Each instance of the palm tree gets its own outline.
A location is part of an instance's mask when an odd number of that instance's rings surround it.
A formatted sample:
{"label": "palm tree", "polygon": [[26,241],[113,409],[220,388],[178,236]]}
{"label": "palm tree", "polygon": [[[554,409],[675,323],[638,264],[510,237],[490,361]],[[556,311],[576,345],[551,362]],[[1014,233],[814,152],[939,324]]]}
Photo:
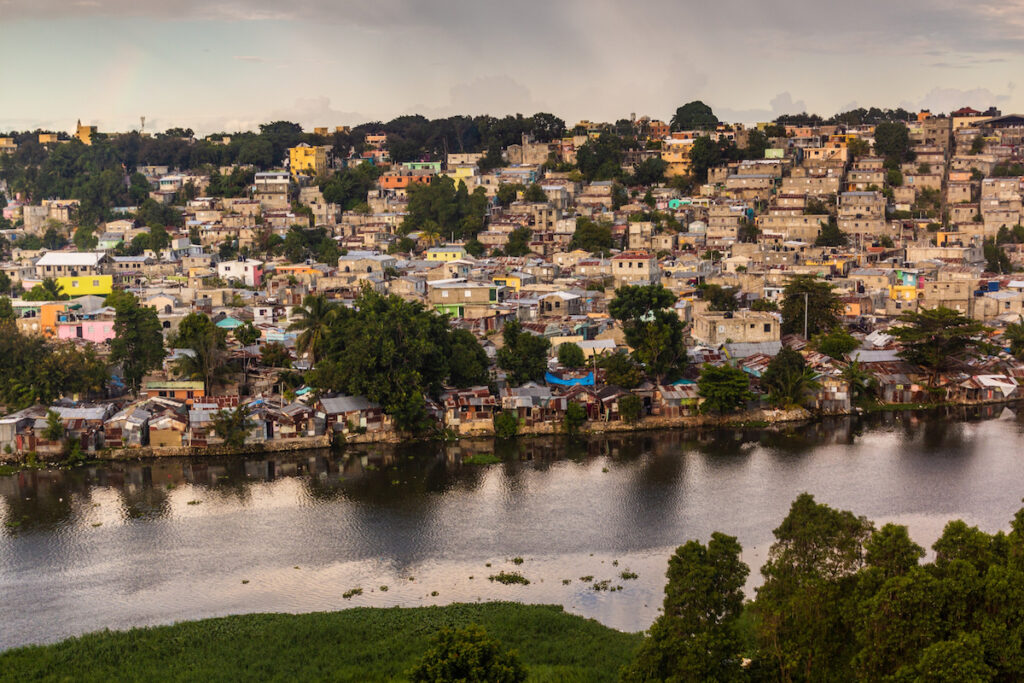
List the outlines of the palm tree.
{"label": "palm tree", "polygon": [[50,300],[58,300],[62,298],[67,298],[62,286],[55,281],[57,280],[50,278],[45,278],[40,285],[47,294]]}
{"label": "palm tree", "polygon": [[776,376],[775,385],[771,389],[768,398],[770,403],[782,407],[801,405],[806,394],[812,392],[820,386],[816,379],[817,375],[810,367],[805,366],[801,368],[785,368]]}
{"label": "palm tree", "polygon": [[1008,343],[1011,352],[1014,357],[1021,359],[1024,354],[1024,320],[1019,320],[1018,322],[1009,324],[1004,331],[1004,338]]}
{"label": "palm tree", "polygon": [[331,323],[337,315],[337,310],[335,306],[329,303],[323,295],[307,295],[304,300],[302,306],[294,308],[291,316],[296,320],[288,327],[288,330],[302,330],[296,339],[296,349],[300,355],[308,352],[311,365],[315,365],[317,352],[322,346],[329,333]]}
{"label": "palm tree", "polygon": [[223,382],[228,371],[226,352],[221,346],[216,328],[204,331],[189,347],[193,354],[181,356],[175,363],[175,370],[182,376],[203,381],[205,391],[209,394],[214,384]]}
{"label": "palm tree", "polygon": [[859,401],[867,397],[873,392],[875,384],[875,379],[863,366],[862,362],[854,360],[850,362],[842,371],[842,379],[846,381],[850,386],[851,402],[855,404]]}

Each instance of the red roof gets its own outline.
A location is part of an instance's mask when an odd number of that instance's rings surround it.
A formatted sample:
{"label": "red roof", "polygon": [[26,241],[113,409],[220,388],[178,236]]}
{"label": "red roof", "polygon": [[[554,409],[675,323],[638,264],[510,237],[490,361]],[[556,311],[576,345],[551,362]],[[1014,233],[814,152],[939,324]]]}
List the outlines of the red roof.
{"label": "red roof", "polygon": [[625,251],[613,257],[613,260],[620,260],[627,259],[631,260],[646,259],[653,259],[654,257],[646,252],[634,251]]}

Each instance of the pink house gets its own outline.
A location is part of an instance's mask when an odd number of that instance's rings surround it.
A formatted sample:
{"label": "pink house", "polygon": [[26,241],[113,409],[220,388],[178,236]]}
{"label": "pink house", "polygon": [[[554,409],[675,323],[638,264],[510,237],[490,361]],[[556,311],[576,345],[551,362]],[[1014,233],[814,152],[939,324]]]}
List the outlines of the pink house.
{"label": "pink house", "polygon": [[59,322],[57,326],[57,335],[59,339],[81,339],[99,344],[114,338],[114,319],[100,320],[80,320],[68,322]]}

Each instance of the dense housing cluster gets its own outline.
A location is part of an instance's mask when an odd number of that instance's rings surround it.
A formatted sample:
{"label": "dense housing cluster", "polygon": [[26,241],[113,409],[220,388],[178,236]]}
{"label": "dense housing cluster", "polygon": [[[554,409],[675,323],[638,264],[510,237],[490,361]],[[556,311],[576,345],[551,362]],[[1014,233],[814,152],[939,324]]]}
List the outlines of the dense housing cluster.
{"label": "dense housing cluster", "polygon": [[552,115],[434,119],[407,115],[386,123],[311,130],[278,120],[255,132],[195,137],[193,131],[106,133],[79,123],[73,135],[42,131],[0,135],[0,288],[1,402],[0,447],[11,454],[124,447],[176,448],[311,439],[385,439],[411,433],[515,433],[686,421],[701,416],[797,407],[839,414],[873,403],[987,402],[1017,398],[1024,354],[1024,278],[1013,275],[1024,256],[1021,156],[1024,117],[966,108],[943,114],[859,108],[827,119],[805,113],[751,126],[721,122],[706,104],[691,101],[667,122],[644,117],[569,125]]}

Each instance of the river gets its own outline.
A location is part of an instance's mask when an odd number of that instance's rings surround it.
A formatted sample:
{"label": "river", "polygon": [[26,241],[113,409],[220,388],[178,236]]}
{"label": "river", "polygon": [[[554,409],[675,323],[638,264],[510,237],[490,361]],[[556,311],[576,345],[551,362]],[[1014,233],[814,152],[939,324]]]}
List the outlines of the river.
{"label": "river", "polygon": [[[500,599],[562,604],[568,610],[623,630],[643,630],[658,615],[668,557],[680,543],[718,530],[738,536],[752,571],[747,593],[751,596],[775,529],[798,494],[807,490],[820,501],[868,516],[878,524],[893,521],[907,525],[918,544],[931,545],[949,519],[960,518],[989,532],[1007,528],[1024,495],[1024,417],[1002,407],[970,412],[885,414],[868,418],[838,418],[780,430],[663,431],[594,438],[578,443],[539,438],[493,447],[487,441],[299,453],[263,458],[172,459],[107,463],[70,470],[34,470],[0,478],[0,648],[44,642],[104,628],[115,629],[246,612],[335,610],[355,606],[408,606]],[[520,571],[530,585],[505,585],[487,580],[499,571]],[[504,461],[494,465],[464,465],[463,457],[492,450]],[[606,579],[622,590],[596,591],[592,584]],[[352,588],[362,588],[361,595],[343,597]]]}

